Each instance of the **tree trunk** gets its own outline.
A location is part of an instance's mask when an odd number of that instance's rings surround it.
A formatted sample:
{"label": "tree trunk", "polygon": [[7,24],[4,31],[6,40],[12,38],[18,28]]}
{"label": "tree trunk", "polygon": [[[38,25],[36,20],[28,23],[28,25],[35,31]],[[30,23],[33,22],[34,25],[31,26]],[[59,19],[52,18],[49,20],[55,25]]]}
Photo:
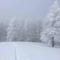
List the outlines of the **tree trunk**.
{"label": "tree trunk", "polygon": [[54,37],[52,37],[51,44],[52,42],[52,46],[53,48],[55,44],[54,43]]}

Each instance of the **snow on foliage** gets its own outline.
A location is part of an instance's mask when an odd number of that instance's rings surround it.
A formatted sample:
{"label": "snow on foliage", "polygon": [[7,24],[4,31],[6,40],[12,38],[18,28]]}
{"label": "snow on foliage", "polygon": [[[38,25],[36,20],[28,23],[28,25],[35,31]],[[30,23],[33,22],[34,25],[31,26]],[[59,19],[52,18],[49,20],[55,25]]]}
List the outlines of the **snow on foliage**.
{"label": "snow on foliage", "polygon": [[14,18],[14,19],[11,20],[8,26],[7,31],[7,41],[27,41],[36,42],[40,41],[40,35],[42,27],[41,28],[42,25],[40,19],[39,20],[35,19],[32,19],[31,17],[27,17],[29,18],[19,20]]}
{"label": "snow on foliage", "polygon": [[12,41],[13,38],[15,34],[14,28],[14,24],[15,18],[13,18],[9,24],[8,28],[7,29],[7,41]]}
{"label": "snow on foliage", "polygon": [[56,42],[60,42],[60,10],[57,0],[56,0],[52,6],[49,13],[47,17],[48,22],[46,24],[47,28],[41,33],[42,35],[41,36],[41,40],[47,42],[48,44],[49,42],[51,46],[51,44],[56,44]]}
{"label": "snow on foliage", "polygon": [[41,33],[41,40],[45,41],[46,42],[47,42],[52,39],[50,38],[55,35],[55,29],[51,28],[49,28],[45,30]]}

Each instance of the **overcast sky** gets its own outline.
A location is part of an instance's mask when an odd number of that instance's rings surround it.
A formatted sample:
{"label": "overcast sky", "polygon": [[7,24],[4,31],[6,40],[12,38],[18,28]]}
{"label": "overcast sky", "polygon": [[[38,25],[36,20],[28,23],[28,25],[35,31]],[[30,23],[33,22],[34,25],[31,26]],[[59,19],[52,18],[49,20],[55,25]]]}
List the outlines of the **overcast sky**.
{"label": "overcast sky", "polygon": [[[48,11],[50,6],[52,5],[55,0],[0,0],[0,16],[10,16],[8,15],[12,16],[16,15],[14,16],[28,16],[41,17],[42,15],[42,17],[46,15]],[[59,0],[58,0],[59,4],[60,2]]]}

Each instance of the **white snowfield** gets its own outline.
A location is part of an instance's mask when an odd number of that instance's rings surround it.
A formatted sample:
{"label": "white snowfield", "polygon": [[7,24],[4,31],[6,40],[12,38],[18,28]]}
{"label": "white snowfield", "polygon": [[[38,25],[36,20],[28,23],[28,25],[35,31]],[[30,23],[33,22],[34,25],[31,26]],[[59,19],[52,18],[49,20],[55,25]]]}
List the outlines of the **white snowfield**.
{"label": "white snowfield", "polygon": [[15,42],[17,43],[13,42],[11,42],[7,43],[9,42],[6,43],[2,42],[4,43],[0,43],[0,60],[60,60],[60,48],[53,48],[49,47],[51,48],[47,47],[44,47],[42,44],[38,43],[33,43],[29,42],[31,43],[25,42],[19,42],[21,43]]}

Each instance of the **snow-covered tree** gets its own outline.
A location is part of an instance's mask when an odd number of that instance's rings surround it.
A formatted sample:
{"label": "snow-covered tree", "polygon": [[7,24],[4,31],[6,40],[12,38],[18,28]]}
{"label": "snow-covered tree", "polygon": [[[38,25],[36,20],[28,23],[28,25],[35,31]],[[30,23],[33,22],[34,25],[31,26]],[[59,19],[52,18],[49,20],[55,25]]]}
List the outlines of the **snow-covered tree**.
{"label": "snow-covered tree", "polygon": [[14,23],[16,19],[14,17],[10,22],[7,29],[7,41],[11,41],[10,42],[14,39],[15,35],[15,33],[16,33],[14,28],[15,28],[14,24],[16,23]]}
{"label": "snow-covered tree", "polygon": [[52,6],[47,17],[48,22],[46,24],[47,28],[40,34],[42,34],[41,37],[42,42],[43,41],[47,41],[48,44],[50,41],[50,46],[51,44],[53,48],[54,44],[57,44],[55,43],[60,41],[60,9],[58,3],[58,1],[56,0]]}
{"label": "snow-covered tree", "polygon": [[0,17],[0,42],[5,41],[6,41],[7,32],[8,20],[10,20],[4,17]]}
{"label": "snow-covered tree", "polygon": [[30,41],[33,42],[31,41],[35,42],[39,42],[40,40],[40,35],[42,27],[40,19],[39,20],[35,19],[35,20],[30,17],[29,17],[25,19],[19,19],[19,20],[14,18],[14,19],[11,20],[8,26],[7,31],[7,41]]}
{"label": "snow-covered tree", "polygon": [[26,28],[28,29],[25,29],[27,37],[26,35],[27,38],[27,41],[35,42],[39,42],[40,40],[39,39],[42,27],[41,20],[39,19],[33,19],[29,18],[28,20],[27,18],[27,22],[26,25],[27,23]]}
{"label": "snow-covered tree", "polygon": [[42,42],[49,44],[48,45],[53,47],[54,45],[54,40],[56,35],[55,30],[54,28],[47,28],[46,30],[41,33],[41,38]]}
{"label": "snow-covered tree", "polygon": [[58,4],[58,1],[56,0],[50,9],[49,13],[48,13],[47,17],[48,23],[47,21],[48,27],[50,26],[54,26],[56,21],[60,20],[60,8]]}

